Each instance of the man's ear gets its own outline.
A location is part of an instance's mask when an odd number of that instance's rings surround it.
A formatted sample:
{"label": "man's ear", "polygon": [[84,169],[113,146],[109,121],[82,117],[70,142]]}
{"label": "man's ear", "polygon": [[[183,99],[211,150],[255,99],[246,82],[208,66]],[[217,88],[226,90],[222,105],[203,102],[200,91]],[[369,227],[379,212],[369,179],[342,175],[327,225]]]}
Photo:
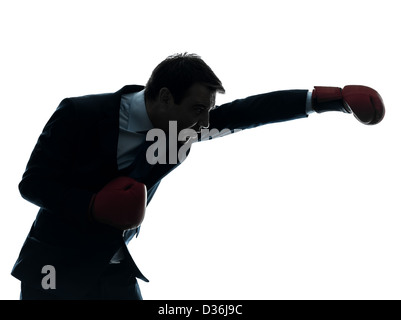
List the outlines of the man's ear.
{"label": "man's ear", "polygon": [[172,103],[173,102],[173,98],[171,93],[169,89],[165,87],[164,87],[160,89],[159,94],[159,101],[164,105],[168,105]]}

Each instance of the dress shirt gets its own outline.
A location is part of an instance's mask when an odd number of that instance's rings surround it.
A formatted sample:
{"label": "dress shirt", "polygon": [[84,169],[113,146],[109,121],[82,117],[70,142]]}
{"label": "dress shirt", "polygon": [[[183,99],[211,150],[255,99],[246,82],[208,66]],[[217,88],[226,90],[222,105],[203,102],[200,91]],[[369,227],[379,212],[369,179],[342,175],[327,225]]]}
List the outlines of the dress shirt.
{"label": "dress shirt", "polygon": [[119,170],[126,168],[134,161],[136,149],[145,141],[146,136],[145,132],[153,128],[153,126],[146,111],[144,91],[143,89],[142,91],[123,95],[121,99],[119,122],[119,135],[117,153],[117,161]]}
{"label": "dress shirt", "polygon": [[312,107],[312,92],[310,91],[309,90],[307,94],[306,105],[306,114],[308,115],[312,113],[314,113],[314,111]]}
{"label": "dress shirt", "polygon": [[[121,99],[119,119],[119,133],[117,153],[117,159],[118,169],[121,170],[129,166],[134,160],[137,149],[145,140],[147,131],[153,128],[152,124],[147,113],[145,104],[144,89],[143,91],[123,95]],[[123,249],[119,249],[109,262],[113,264],[119,263],[124,257]]]}

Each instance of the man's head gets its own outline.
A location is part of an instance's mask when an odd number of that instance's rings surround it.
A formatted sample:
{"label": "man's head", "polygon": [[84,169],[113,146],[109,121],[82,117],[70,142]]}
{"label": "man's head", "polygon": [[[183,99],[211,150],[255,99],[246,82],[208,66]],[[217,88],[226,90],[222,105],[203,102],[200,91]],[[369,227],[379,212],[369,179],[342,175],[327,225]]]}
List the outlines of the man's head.
{"label": "man's head", "polygon": [[154,126],[167,131],[169,121],[177,121],[178,130],[189,128],[199,131],[203,127],[208,127],[209,123],[209,112],[215,105],[216,92],[222,93],[226,92],[221,82],[207,64],[198,56],[194,54],[178,54],[169,57],[159,64],[154,70],[146,86],[145,92],[145,96],[147,108],[150,118]]}

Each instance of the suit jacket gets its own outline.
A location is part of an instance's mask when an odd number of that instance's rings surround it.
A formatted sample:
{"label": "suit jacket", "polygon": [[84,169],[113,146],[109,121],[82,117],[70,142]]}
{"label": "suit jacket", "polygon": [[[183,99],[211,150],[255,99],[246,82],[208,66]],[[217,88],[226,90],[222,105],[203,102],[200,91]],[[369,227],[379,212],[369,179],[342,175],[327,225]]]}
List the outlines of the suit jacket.
{"label": "suit jacket", "polygon": [[[138,229],[122,232],[111,227],[92,221],[88,218],[88,209],[92,196],[115,177],[128,174],[118,169],[117,160],[117,147],[119,132],[119,119],[120,101],[123,94],[141,91],[143,86],[129,85],[114,93],[91,95],[64,99],[45,126],[32,153],[19,186],[21,196],[39,207],[39,211],[12,271],[13,276],[34,286],[39,287],[44,276],[41,269],[46,265],[53,265],[56,271],[56,290],[59,295],[68,298],[78,298],[87,292],[107,266],[111,258],[119,248],[123,247],[134,276],[147,281],[133,261],[126,246]],[[307,90],[285,90],[258,95],[234,101],[216,108],[210,112],[210,128],[221,129],[246,129],[273,122],[283,121],[305,117],[305,104]],[[156,164],[146,182],[148,190],[148,204],[152,198],[162,178],[181,163],[175,164]]]}

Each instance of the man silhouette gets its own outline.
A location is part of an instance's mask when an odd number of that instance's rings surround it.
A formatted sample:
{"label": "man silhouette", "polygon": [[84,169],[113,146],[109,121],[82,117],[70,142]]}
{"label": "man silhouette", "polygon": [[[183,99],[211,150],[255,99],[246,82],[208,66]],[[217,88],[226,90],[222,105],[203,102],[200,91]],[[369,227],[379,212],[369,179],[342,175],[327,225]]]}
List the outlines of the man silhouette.
{"label": "man silhouette", "polygon": [[[138,234],[146,209],[162,179],[185,159],[194,140],[204,140],[204,128],[210,129],[208,138],[255,127],[269,123],[304,118],[313,112],[337,111],[352,114],[363,124],[378,124],[384,118],[384,106],[380,95],[374,90],[366,86],[326,87],[315,87],[312,92],[305,90],[285,90],[257,95],[215,107],[216,93],[225,93],[224,87],[211,69],[199,56],[192,54],[177,54],[167,58],[155,68],[146,86],[128,85],[114,93],[90,95],[64,99],[45,126],[31,155],[19,187],[22,197],[40,207],[39,211],[12,271],[12,275],[21,280],[21,299],[142,299],[137,279],[147,280],[137,267],[127,248],[129,241]],[[156,132],[165,134],[166,148],[153,148],[150,139]],[[43,286],[44,278],[53,280],[52,285]],[[54,274],[43,273],[44,267]]]}

